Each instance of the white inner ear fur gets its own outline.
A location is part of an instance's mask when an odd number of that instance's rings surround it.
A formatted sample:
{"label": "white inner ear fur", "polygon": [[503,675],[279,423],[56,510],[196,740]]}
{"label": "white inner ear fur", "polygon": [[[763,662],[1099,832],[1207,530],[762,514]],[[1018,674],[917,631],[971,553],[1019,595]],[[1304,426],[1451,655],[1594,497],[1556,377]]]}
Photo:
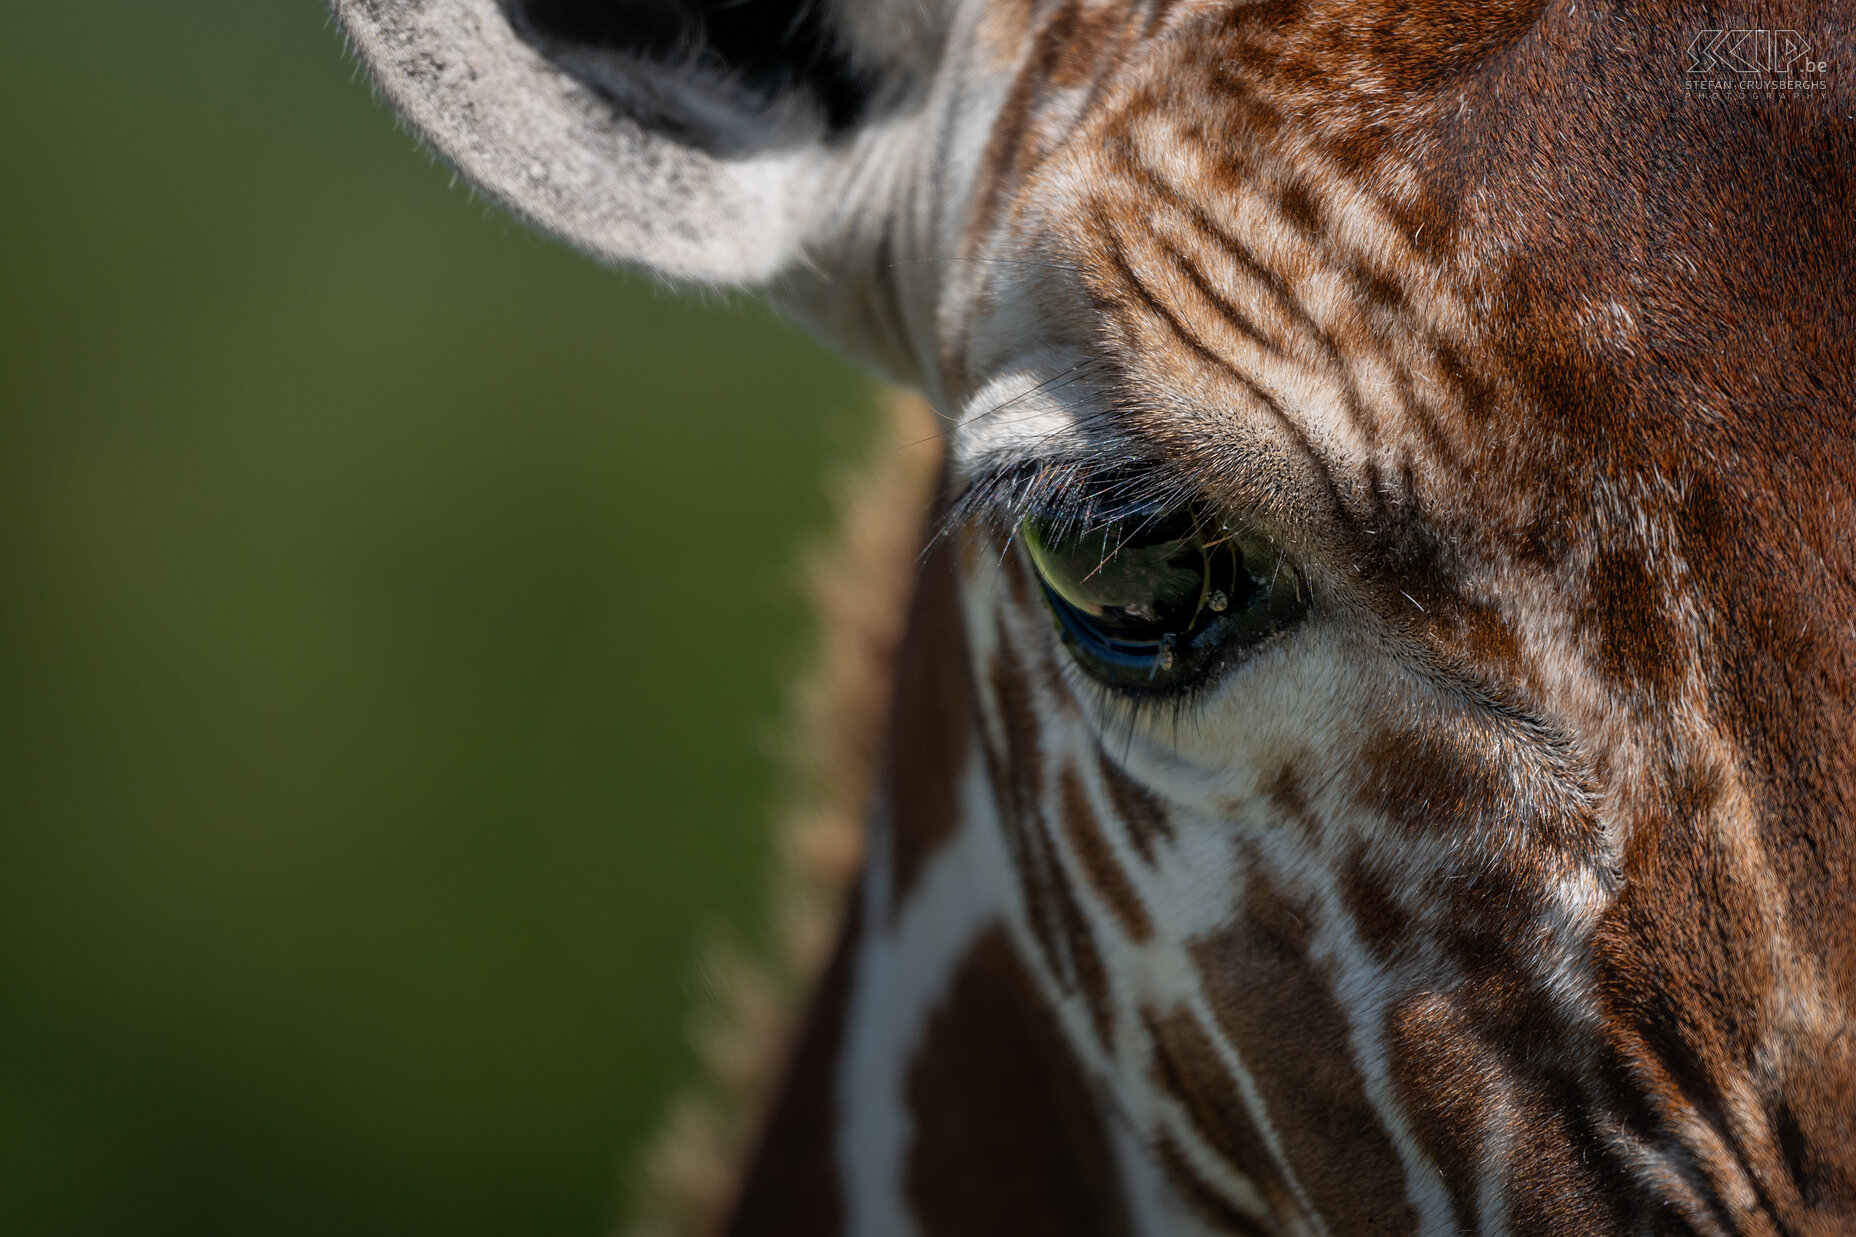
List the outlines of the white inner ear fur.
{"label": "white inner ear fur", "polygon": [[519,37],[496,0],[331,0],[335,12],[386,98],[407,123],[489,196],[530,222],[606,261],[639,266],[668,279],[699,284],[758,285],[772,279],[792,261],[804,239],[816,198],[820,159],[816,143],[778,147],[750,157],[720,158],[648,129]]}
{"label": "white inner ear fur", "polygon": [[871,107],[848,131],[828,134],[820,104],[802,89],[775,101],[697,55],[668,63],[538,36],[531,41],[512,25],[506,0],[327,0],[382,93],[410,127],[488,196],[534,225],[609,263],[634,266],[677,284],[763,289],[820,335],[896,380],[924,387],[937,405],[937,310],[942,304],[947,261],[958,253],[978,156],[1009,82],[1006,66],[972,46],[989,0],[880,0],[832,3],[825,14],[851,64],[872,83]]}

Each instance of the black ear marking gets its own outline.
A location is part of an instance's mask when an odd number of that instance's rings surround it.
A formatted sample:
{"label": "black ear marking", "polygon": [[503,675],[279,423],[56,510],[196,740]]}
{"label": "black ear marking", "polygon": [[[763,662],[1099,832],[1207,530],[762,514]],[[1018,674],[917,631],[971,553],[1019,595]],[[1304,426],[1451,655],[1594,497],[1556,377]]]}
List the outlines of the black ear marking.
{"label": "black ear marking", "polygon": [[848,130],[864,115],[871,101],[872,84],[853,66],[817,0],[506,0],[519,28],[550,43],[624,55],[664,64],[687,62],[729,76],[749,92],[770,102],[797,90],[812,98],[832,133]]}

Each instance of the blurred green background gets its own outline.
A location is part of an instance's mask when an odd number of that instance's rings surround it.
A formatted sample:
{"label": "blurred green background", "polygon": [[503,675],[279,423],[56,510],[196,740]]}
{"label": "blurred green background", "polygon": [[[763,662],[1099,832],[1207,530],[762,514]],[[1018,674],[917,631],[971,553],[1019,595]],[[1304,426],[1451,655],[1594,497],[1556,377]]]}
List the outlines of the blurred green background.
{"label": "blurred green background", "polygon": [[759,309],[688,306],[525,233],[458,188],[374,102],[315,0],[85,0],[0,8],[0,315],[0,1234],[599,1234],[623,1215],[625,1165],[694,1063],[682,1037],[694,939],[717,922],[754,932],[775,769],[764,742],[807,638],[791,565],[828,518],[819,479],[866,441],[874,404],[863,381]]}

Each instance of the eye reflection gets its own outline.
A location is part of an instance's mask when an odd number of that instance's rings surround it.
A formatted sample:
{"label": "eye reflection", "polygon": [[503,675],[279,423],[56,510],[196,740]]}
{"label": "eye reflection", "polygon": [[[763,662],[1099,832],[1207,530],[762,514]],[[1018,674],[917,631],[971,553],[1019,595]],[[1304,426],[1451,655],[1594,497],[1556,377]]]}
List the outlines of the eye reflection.
{"label": "eye reflection", "polygon": [[1234,650],[1252,645],[1299,622],[1306,609],[1300,578],[1275,543],[1255,532],[1219,526],[1193,507],[1143,511],[1080,529],[1034,518],[1022,521],[1019,532],[1064,640],[1080,667],[1106,685],[1145,694],[1176,692],[1202,680]]}

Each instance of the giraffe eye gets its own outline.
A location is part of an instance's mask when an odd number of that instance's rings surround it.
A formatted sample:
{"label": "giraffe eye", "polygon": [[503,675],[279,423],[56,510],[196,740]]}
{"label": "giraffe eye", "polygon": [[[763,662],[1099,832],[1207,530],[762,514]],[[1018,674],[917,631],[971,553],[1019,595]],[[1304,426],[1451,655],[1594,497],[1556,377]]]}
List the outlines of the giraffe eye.
{"label": "giraffe eye", "polygon": [[1273,541],[1253,531],[1226,527],[1189,507],[1163,511],[1144,511],[1081,529],[1034,518],[1021,522],[1020,533],[1064,642],[1080,667],[1105,685],[1141,694],[1169,693],[1192,686],[1240,651],[1296,624],[1307,610],[1301,578]]}

